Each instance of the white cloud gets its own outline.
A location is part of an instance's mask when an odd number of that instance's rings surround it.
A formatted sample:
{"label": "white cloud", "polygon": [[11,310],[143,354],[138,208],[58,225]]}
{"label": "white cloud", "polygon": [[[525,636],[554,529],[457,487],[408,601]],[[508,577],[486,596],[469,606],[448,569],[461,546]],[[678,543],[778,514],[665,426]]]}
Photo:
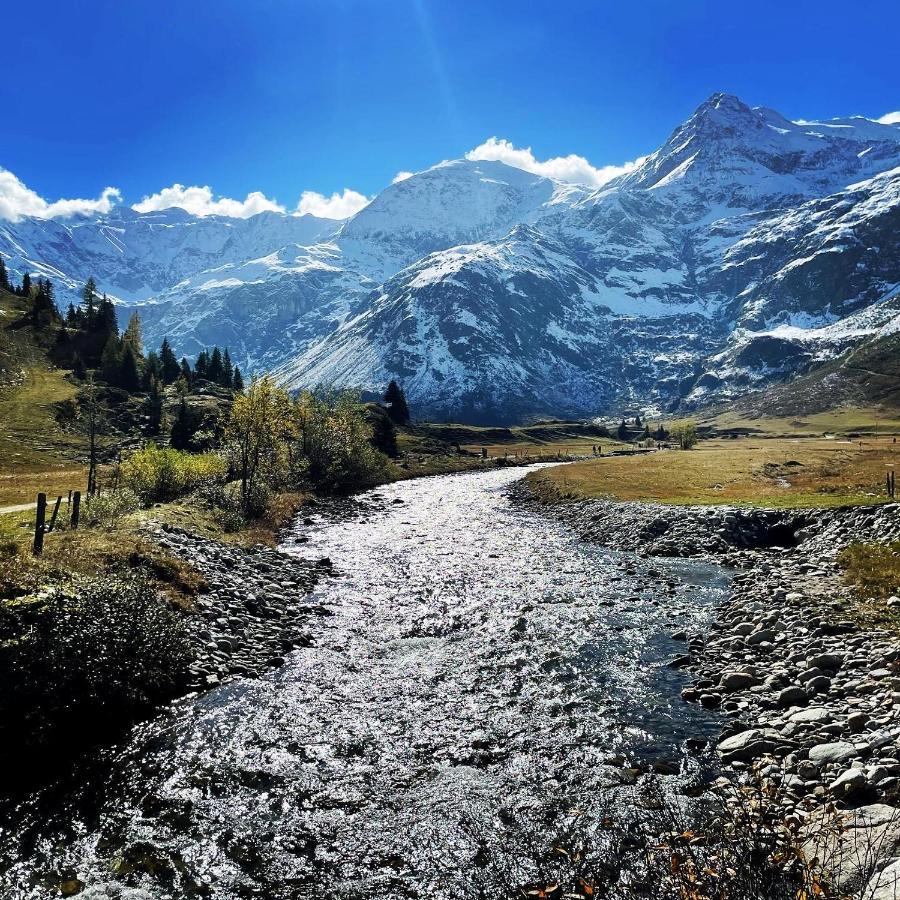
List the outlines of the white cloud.
{"label": "white cloud", "polygon": [[900,124],[900,110],[887,113],[878,119],[877,121],[882,124]]}
{"label": "white cloud", "polygon": [[97,199],[65,199],[49,202],[28,187],[9,170],[0,169],[0,219],[16,220],[24,216],[34,216],[42,218],[51,218],[59,216],[68,216],[79,213],[108,212],[117,201],[121,200],[121,195],[118,189],[111,187],[105,188]]}
{"label": "white cloud", "polygon": [[405,170],[401,170],[393,178],[391,183],[395,184],[405,180],[413,176],[415,173]]}
{"label": "white cloud", "polygon": [[138,212],[144,213],[162,210],[174,207],[181,208],[196,216],[219,215],[240,218],[248,218],[264,211],[285,213],[285,208],[258,191],[250,192],[243,201],[225,197],[214,198],[213,192],[209,186],[194,186],[186,187],[177,183],[145,198],[131,208]]}
{"label": "white cloud", "polygon": [[645,157],[617,166],[608,165],[598,168],[592,165],[584,157],[573,154],[562,157],[556,157],[541,161],[537,159],[530,148],[516,148],[509,140],[492,137],[466,154],[468,160],[491,160],[503,162],[508,165],[564,182],[599,187],[619,175],[631,171],[641,163]]}
{"label": "white cloud", "polygon": [[333,219],[343,219],[351,216],[358,212],[370,202],[370,198],[349,188],[345,188],[342,193],[336,192],[329,197],[314,191],[303,191],[297,209],[298,214],[309,214],[317,217]]}

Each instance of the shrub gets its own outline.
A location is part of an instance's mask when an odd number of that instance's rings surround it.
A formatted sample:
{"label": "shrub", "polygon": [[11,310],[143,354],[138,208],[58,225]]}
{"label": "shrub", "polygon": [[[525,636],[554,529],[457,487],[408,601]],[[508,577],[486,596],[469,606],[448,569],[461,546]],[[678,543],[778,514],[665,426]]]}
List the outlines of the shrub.
{"label": "shrub", "polygon": [[693,448],[696,444],[698,439],[695,422],[685,421],[673,427],[670,433],[672,439],[678,443],[680,449],[685,450]]}
{"label": "shrub", "polygon": [[122,464],[121,473],[125,484],[135,492],[144,505],[176,499],[211,481],[224,481],[227,469],[225,461],[214,453],[191,454],[171,449],[163,449],[152,445],[133,454]]}
{"label": "shrub", "polygon": [[192,651],[183,620],[139,577],[79,577],[67,590],[56,589],[36,619],[28,622],[17,642],[8,645],[0,660],[0,679],[5,686],[0,701],[0,728],[18,736],[22,748],[43,746],[49,738],[62,738],[68,742],[89,734],[90,730],[128,719],[138,711],[169,698],[186,682]]}
{"label": "shrub", "polygon": [[84,522],[92,526],[111,527],[124,516],[137,510],[140,505],[140,499],[134,491],[128,488],[123,488],[100,495],[88,498],[85,508]]}
{"label": "shrub", "polygon": [[336,493],[342,493],[375,484],[383,477],[387,460],[371,443],[372,433],[357,394],[349,391],[343,391],[321,397],[306,393],[298,399],[295,414],[300,422],[304,454],[308,462],[308,479],[320,490]]}

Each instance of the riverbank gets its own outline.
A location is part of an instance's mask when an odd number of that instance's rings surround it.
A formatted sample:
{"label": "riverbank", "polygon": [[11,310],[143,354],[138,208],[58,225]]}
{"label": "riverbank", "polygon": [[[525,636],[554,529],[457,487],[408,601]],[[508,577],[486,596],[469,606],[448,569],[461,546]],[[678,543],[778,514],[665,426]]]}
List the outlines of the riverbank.
{"label": "riverbank", "polygon": [[600,500],[546,502],[522,483],[513,490],[519,502],[539,507],[570,525],[582,540],[656,556],[712,558],[734,568],[733,593],[717,610],[714,624],[706,631],[687,629],[676,634],[685,649],[671,664],[693,676],[693,683],[682,692],[683,701],[722,711],[729,718],[715,746],[722,764],[738,774],[751,772],[770,786],[785,822],[813,836],[816,822],[833,806],[848,829],[837,841],[846,860],[839,868],[843,888],[860,876],[862,863],[847,861],[865,842],[874,843],[882,860],[900,854],[900,599],[861,597],[846,581],[840,554],[852,542],[886,543],[900,538],[900,504],[817,510],[759,510],[728,507],[697,507]]}

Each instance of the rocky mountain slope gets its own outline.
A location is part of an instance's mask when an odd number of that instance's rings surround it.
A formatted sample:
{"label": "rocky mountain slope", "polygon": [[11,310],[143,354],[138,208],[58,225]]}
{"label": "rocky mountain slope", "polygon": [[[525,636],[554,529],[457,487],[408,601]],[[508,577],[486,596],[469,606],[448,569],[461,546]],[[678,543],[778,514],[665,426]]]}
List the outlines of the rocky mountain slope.
{"label": "rocky mountain slope", "polygon": [[104,289],[140,311],[151,340],[167,335],[188,355],[209,343],[229,344],[244,370],[271,368],[291,387],[333,384],[380,390],[391,377],[399,378],[420,415],[503,422],[540,414],[590,415],[635,402],[666,409],[740,396],[834,356],[863,339],[900,326],[900,127],[858,118],[793,123],[770,109],[749,107],[733,96],[716,93],[635,169],[595,191],[561,183],[492,161],[448,161],[390,186],[354,217],[343,222],[265,213],[246,220],[191,216],[177,209],[145,216],[118,208],[106,216],[0,224],[0,249],[14,274],[29,268],[73,289],[92,272]]}

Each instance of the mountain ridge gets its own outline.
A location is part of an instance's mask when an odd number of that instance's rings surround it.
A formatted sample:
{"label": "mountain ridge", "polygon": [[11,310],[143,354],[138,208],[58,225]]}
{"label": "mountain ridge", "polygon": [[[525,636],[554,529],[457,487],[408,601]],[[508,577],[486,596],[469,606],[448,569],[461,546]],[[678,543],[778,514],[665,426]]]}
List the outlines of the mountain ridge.
{"label": "mountain ridge", "polygon": [[387,187],[354,217],[341,221],[267,213],[244,220],[194,217],[180,210],[148,215],[115,210],[105,216],[0,224],[0,248],[11,271],[47,275],[70,294],[87,274],[141,315],[151,340],[168,335],[180,352],[193,354],[206,344],[227,343],[244,370],[272,369],[290,388],[326,383],[379,391],[391,377],[400,378],[420,414],[496,423],[555,413],[588,416],[640,401],[647,409],[668,410],[736,397],[798,373],[899,320],[891,293],[900,282],[900,127],[855,117],[818,122],[793,121],[720,92],[707,99],[660,147],[627,172],[597,189],[569,185],[495,161],[448,160]]}

